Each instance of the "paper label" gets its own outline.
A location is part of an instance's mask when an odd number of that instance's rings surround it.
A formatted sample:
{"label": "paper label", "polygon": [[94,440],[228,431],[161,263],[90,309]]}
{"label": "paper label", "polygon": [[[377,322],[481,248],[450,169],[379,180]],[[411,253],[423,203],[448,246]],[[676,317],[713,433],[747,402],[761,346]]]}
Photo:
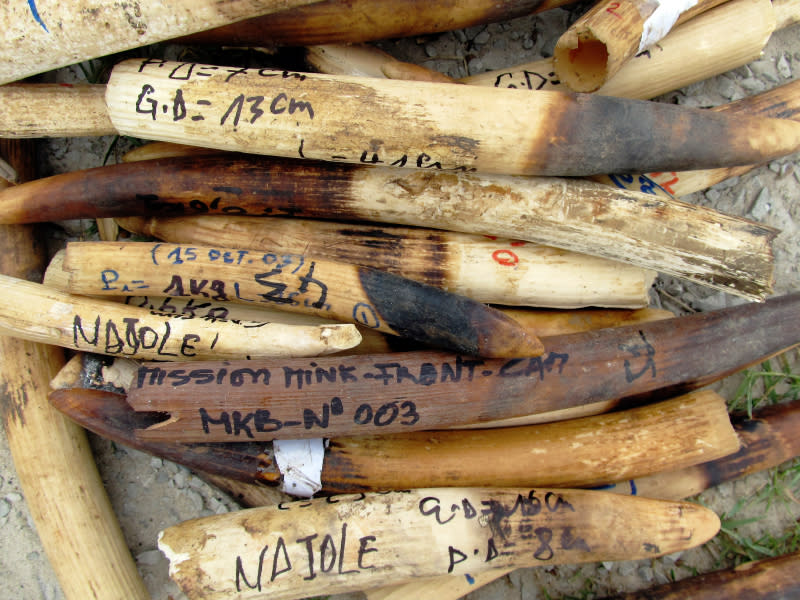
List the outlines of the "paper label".
{"label": "paper label", "polygon": [[638,51],[639,53],[663,38],[671,29],[681,14],[697,4],[697,0],[666,0],[662,2],[658,2],[655,11],[644,21],[642,37]]}
{"label": "paper label", "polygon": [[324,456],[324,445],[322,437],[298,440],[275,440],[273,444],[274,458],[283,477],[282,491],[293,496],[310,497],[321,489],[321,474]]}

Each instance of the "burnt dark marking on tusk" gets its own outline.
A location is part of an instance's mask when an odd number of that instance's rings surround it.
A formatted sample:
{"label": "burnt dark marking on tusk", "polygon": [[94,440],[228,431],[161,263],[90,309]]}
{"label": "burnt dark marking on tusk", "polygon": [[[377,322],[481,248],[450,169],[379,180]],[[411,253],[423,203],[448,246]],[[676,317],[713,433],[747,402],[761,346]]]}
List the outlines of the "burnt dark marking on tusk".
{"label": "burnt dark marking on tusk", "polygon": [[[383,321],[401,336],[424,341],[438,347],[446,347],[469,355],[502,357],[537,356],[543,353],[544,349],[538,339],[530,335],[511,318],[483,304],[462,296],[456,295],[388,273],[374,269],[359,268],[359,278],[364,292],[376,312],[367,314]],[[355,320],[369,326],[369,322]],[[362,310],[369,311],[370,307],[364,306]]]}

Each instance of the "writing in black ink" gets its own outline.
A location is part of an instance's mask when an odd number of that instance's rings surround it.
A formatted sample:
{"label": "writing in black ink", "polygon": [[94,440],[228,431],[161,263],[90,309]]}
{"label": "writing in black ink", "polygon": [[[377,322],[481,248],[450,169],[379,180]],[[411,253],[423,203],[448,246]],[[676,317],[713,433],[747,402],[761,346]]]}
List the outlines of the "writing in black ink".
{"label": "writing in black ink", "polygon": [[373,535],[365,535],[358,538],[357,550],[348,554],[348,526],[345,521],[338,532],[321,535],[316,533],[288,541],[281,535],[273,546],[265,545],[260,551],[249,576],[245,567],[245,560],[240,554],[235,557],[234,578],[237,593],[249,589],[261,590],[264,585],[273,582],[279,577],[293,573],[301,575],[303,580],[313,580],[319,575],[341,575],[356,574],[362,571],[377,568],[368,555],[379,552],[379,548],[375,545],[377,538]]}
{"label": "writing in black ink", "polygon": [[656,377],[657,370],[654,358],[656,354],[656,350],[648,341],[643,331],[638,332],[641,341],[640,343],[624,344],[619,344],[618,348],[623,351],[630,353],[634,360],[627,358],[624,361],[624,365],[626,381],[630,383],[641,377],[650,370],[652,378]]}
{"label": "writing in black ink", "polygon": [[180,356],[191,357],[196,355],[196,344],[202,341],[200,335],[189,333],[184,334],[180,340],[178,352],[167,351],[168,348],[173,348],[172,331],[169,321],[164,321],[159,329],[143,324],[136,318],[123,318],[121,324],[112,319],[103,319],[98,315],[95,319],[93,325],[86,324],[80,315],[75,315],[73,322],[73,346],[78,349],[86,347],[105,354],[114,355],[134,355],[143,351],[155,352],[156,356],[173,357]]}

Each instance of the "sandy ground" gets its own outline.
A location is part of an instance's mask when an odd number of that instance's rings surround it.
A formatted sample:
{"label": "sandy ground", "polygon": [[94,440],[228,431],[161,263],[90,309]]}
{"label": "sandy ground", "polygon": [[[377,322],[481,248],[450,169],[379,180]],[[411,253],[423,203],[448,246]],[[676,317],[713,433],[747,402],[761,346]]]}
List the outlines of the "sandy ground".
{"label": "sandy ground", "polygon": [[[92,437],[98,465],[129,545],[153,598],[184,597],[167,575],[167,562],[156,548],[156,534],[164,528],[190,518],[233,510],[237,504],[178,465]],[[700,548],[657,560],[520,570],[474,592],[469,597],[482,600],[521,598],[594,598],[625,590],[637,589],[732,564],[719,538]],[[577,14],[577,10],[556,9],[543,15],[449,33],[381,43],[382,48],[399,58],[438,69],[457,77],[521,63],[551,54],[555,38]],[[800,291],[797,226],[800,222],[800,162],[797,155],[776,161],[685,199],[729,213],[746,216],[783,230],[775,242],[776,294]],[[62,598],[61,591],[39,542],[3,436],[0,440],[0,597],[24,600]],[[800,77],[800,30],[797,25],[774,34],[759,61],[665,96],[660,100],[698,106],[713,106],[767,89]],[[669,278],[660,278],[652,293],[653,303],[678,312],[715,309],[740,302],[738,298]],[[55,141],[43,146],[42,175],[99,165],[112,139],[100,138]],[[778,537],[790,529],[800,517],[800,505],[790,500],[767,507],[756,503],[741,514],[759,516],[745,533],[755,539],[765,534]],[[770,475],[763,473],[708,491],[698,499],[721,514],[732,511],[738,500],[751,498],[769,481]],[[732,378],[719,387],[730,398],[737,383]],[[67,235],[55,230],[56,245]],[[796,352],[787,358],[797,361]]]}

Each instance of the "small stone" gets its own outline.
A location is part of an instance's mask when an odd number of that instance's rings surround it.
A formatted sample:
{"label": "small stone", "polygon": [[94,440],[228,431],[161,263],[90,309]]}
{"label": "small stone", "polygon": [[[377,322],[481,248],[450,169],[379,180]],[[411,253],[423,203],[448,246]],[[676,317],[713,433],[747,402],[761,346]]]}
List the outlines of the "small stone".
{"label": "small stone", "polygon": [[15,503],[20,501],[23,499],[22,495],[16,492],[11,492],[4,497],[7,501],[11,503]]}
{"label": "small stone", "polygon": [[184,491],[185,496],[189,501],[194,508],[198,512],[202,510],[204,505],[203,499],[201,495],[195,491],[189,489]]}
{"label": "small stone", "polygon": [[515,40],[519,39],[520,35],[521,34],[517,31],[512,31],[510,34],[510,39]]}
{"label": "small stone", "polygon": [[769,163],[768,168],[772,171],[776,173],[779,173],[781,168],[781,164],[777,161],[773,161]]}
{"label": "small stone", "polygon": [[156,457],[152,457],[150,460],[150,466],[154,469],[158,469],[162,468],[163,464],[163,460],[160,458]]}
{"label": "small stone", "polygon": [[654,578],[654,572],[652,568],[648,566],[641,566],[637,569],[637,573],[640,578],[648,582],[652,582]]}
{"label": "small stone", "polygon": [[776,69],[778,73],[782,78],[787,79],[792,78],[792,69],[789,60],[788,55],[785,53],[778,58],[776,65]]}
{"label": "small stone", "polygon": [[39,587],[40,595],[39,597],[43,600],[55,600],[57,596],[58,592],[55,585],[51,583],[44,581],[41,577],[37,577],[37,582]]}
{"label": "small stone", "polygon": [[764,91],[766,88],[766,84],[762,81],[753,77],[742,79],[739,83],[742,88],[749,93],[758,93]]}
{"label": "small stone", "polygon": [[187,472],[184,470],[180,470],[174,475],[173,482],[176,488],[180,489],[184,489],[187,485]]}
{"label": "small stone", "polygon": [[701,299],[696,299],[694,305],[702,311],[709,311],[722,309],[727,307],[727,302],[725,292],[720,291]]}
{"label": "small stone", "polygon": [[717,202],[721,196],[721,193],[717,190],[712,188],[705,191],[705,195],[708,200],[713,203]]}
{"label": "small stone", "polygon": [[434,43],[429,43],[425,45],[425,52],[428,57],[434,57],[438,56],[438,51]]}
{"label": "small stone", "polygon": [[669,294],[673,296],[677,296],[683,293],[685,289],[681,282],[675,279],[671,279],[664,284],[664,290]]}
{"label": "small stone", "polygon": [[666,573],[662,571],[655,571],[655,580],[658,585],[663,585],[671,582],[670,576]]}
{"label": "small stone", "polygon": [[128,454],[133,460],[142,461],[149,460],[150,456],[143,452],[129,447],[125,447],[125,449]]}
{"label": "small stone", "polygon": [[674,563],[678,561],[681,557],[683,555],[683,551],[679,551],[668,555],[666,555],[662,558],[667,562]]}
{"label": "small stone", "polygon": [[6,517],[10,512],[11,508],[11,504],[7,500],[3,499],[4,500],[0,500],[0,518]]}
{"label": "small stone", "polygon": [[739,183],[739,177],[735,176],[727,179],[715,185],[714,187],[719,190],[723,190],[731,188],[735,186]]}
{"label": "small stone", "polygon": [[604,561],[603,560],[602,565],[607,571],[611,571],[615,563],[611,561]]}
{"label": "small stone", "polygon": [[795,170],[794,163],[786,162],[781,165],[780,173],[780,177],[785,177],[790,174],[792,174]]}
{"label": "small stone", "polygon": [[736,84],[729,78],[724,76],[719,78],[718,85],[718,90],[721,95],[727,99],[731,100],[739,94],[741,93]]}
{"label": "small stone", "polygon": [[199,478],[191,474],[188,479],[188,484],[190,488],[197,489],[201,489],[205,488],[205,483]]}
{"label": "small stone", "polygon": [[706,108],[714,106],[714,102],[707,96],[702,94],[695,96],[689,95],[685,96],[681,95],[677,96],[678,102],[681,105],[693,108]]}
{"label": "small stone", "polygon": [[481,72],[483,69],[483,65],[482,61],[478,58],[473,58],[468,61],[468,69],[470,74],[475,74]]}
{"label": "small stone", "polygon": [[762,80],[765,80],[771,83],[777,83],[776,70],[771,61],[767,60],[760,60],[750,64],[751,71],[754,76]]}
{"label": "small stone", "polygon": [[768,188],[762,188],[753,205],[750,211],[751,216],[757,220],[761,220],[769,214],[771,207],[771,198]]}
{"label": "small stone", "polygon": [[523,39],[522,46],[524,49],[529,50],[534,47],[533,46],[534,44],[532,38],[528,36],[527,36]]}
{"label": "small stone", "polygon": [[453,32],[456,38],[460,43],[464,43],[467,41],[467,37],[463,30],[456,30]]}
{"label": "small stone", "polygon": [[473,40],[475,44],[485,44],[490,40],[490,35],[488,31],[484,30],[476,36]]}
{"label": "small stone", "polygon": [[135,557],[136,561],[139,565],[154,566],[160,563],[165,558],[159,550],[149,550],[140,553]]}

